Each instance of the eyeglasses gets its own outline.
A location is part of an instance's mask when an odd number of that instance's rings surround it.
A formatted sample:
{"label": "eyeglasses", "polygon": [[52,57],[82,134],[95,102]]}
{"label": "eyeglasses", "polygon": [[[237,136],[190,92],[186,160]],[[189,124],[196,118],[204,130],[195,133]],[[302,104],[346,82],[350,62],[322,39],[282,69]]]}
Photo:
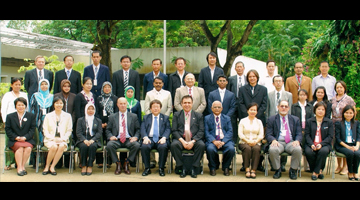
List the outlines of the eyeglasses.
{"label": "eyeglasses", "polygon": [[289,106],[287,105],[281,105],[278,107],[285,108],[289,108]]}

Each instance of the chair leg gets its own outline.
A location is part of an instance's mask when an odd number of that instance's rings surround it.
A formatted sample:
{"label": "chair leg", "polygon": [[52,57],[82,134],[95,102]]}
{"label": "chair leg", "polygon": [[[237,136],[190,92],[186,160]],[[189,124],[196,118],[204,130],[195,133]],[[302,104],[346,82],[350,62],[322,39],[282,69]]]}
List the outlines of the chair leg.
{"label": "chair leg", "polygon": [[332,174],[332,179],[335,179],[335,164],[336,156],[334,152],[332,152],[332,170],[331,168]]}
{"label": "chair leg", "polygon": [[268,176],[268,153],[266,153],[264,154],[265,164],[265,176]]}
{"label": "chair leg", "polygon": [[37,174],[39,170],[39,166],[40,160],[39,162],[40,158],[40,145],[37,145],[36,158],[35,160],[36,164],[36,172]]}

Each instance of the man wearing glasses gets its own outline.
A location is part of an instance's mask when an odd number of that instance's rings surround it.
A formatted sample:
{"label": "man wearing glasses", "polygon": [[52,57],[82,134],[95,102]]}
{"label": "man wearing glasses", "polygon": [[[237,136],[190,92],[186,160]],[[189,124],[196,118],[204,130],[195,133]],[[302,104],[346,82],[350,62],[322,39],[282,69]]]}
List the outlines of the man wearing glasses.
{"label": "man wearing glasses", "polygon": [[289,172],[289,177],[294,180],[297,179],[296,170],[298,169],[302,155],[302,149],[300,143],[302,140],[301,126],[299,118],[295,116],[288,114],[289,110],[289,101],[281,100],[278,105],[279,114],[272,116],[268,119],[266,131],[266,138],[269,144],[270,144],[269,151],[270,160],[273,167],[276,171],[272,178],[277,179],[281,177],[280,156],[281,153],[285,152],[291,155],[291,164]]}

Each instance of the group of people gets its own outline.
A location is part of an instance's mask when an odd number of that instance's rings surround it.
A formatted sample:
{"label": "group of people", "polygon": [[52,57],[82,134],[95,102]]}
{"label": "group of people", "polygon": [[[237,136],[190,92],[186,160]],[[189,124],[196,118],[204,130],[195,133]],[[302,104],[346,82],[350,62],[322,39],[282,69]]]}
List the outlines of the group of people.
{"label": "group of people", "polygon": [[[63,153],[73,144],[80,149],[81,175],[91,175],[94,161],[101,167],[104,158],[116,164],[114,174],[130,174],[129,166],[136,167],[136,157],[140,150],[145,169],[142,176],[149,175],[156,162],[152,149],[156,149],[158,153],[159,176],[165,176],[164,168],[169,149],[176,162],[175,171],[181,178],[191,175],[194,179],[201,170],[201,161],[206,150],[210,175],[215,176],[220,166],[219,151],[223,154],[221,166],[224,175],[228,176],[235,153],[235,147],[241,150],[243,161],[241,171],[245,172],[245,178],[256,178],[256,170],[262,170],[264,158],[260,151],[268,153],[271,166],[275,172],[272,178],[280,178],[282,172],[286,171],[287,156],[279,156],[285,152],[292,157],[288,176],[292,179],[297,179],[296,172],[299,168],[304,151],[304,167],[311,172],[313,180],[324,178],[323,171],[328,154],[333,149],[346,155],[346,159],[338,159],[337,173],[348,174],[349,180],[358,180],[358,168],[360,160],[360,123],[355,119],[356,111],[354,100],[346,94],[347,88],[343,81],[336,81],[334,77],[328,74],[329,65],[326,61],[320,64],[320,74],[312,79],[303,75],[304,65],[299,62],[294,65],[295,76],[287,78],[285,86],[283,77],[275,74],[275,62],[270,60],[266,63],[267,75],[261,78],[256,70],[249,70],[245,76],[245,64],[240,61],[235,64],[236,75],[226,77],[221,67],[216,66],[217,55],[211,51],[206,57],[209,66],[201,69],[197,87],[194,74],[185,70],[186,60],[180,57],[175,60],[176,71],[168,76],[159,71],[163,63],[159,58],[152,61],[153,71],[145,75],[143,82],[144,108],[145,116],[141,117],[140,94],[140,79],[137,71],[130,69],[132,57],[126,56],[120,57],[121,69],[113,73],[111,82],[108,66],[100,64],[101,52],[95,50],[92,54],[93,64],[84,68],[82,83],[80,73],[72,69],[74,59],[71,55],[64,58],[65,68],[55,73],[54,84],[52,71],[44,69],[45,59],[41,55],[35,58],[36,68],[25,73],[25,87],[27,94],[20,91],[21,80],[15,77],[11,82],[11,90],[3,97],[1,111],[8,140],[7,146],[14,150],[18,176],[26,175],[25,163],[29,158],[35,143],[33,137],[36,128],[39,133],[39,140],[48,150],[45,167],[42,173],[56,175],[56,167],[61,167]],[[109,159],[95,152],[105,141]],[[124,153],[117,154],[117,148],[127,148],[130,154]],[[6,156],[6,166],[10,166],[13,158]],[[64,165],[68,166],[69,159],[65,153]],[[168,118],[173,113],[172,126]],[[184,156],[185,150],[193,156]],[[50,93],[53,86],[54,95]],[[190,157],[191,163],[187,167]]]}

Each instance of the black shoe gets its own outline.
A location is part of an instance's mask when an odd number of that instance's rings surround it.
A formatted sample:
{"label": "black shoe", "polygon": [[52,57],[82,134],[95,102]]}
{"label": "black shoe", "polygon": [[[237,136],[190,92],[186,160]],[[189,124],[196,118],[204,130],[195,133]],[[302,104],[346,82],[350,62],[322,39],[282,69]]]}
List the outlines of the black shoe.
{"label": "black shoe", "polygon": [[49,171],[44,171],[43,170],[42,175],[46,175],[49,174]]}
{"label": "black shoe", "polygon": [[273,176],[274,179],[279,179],[281,176],[281,168],[277,170],[276,170],[275,174]]}
{"label": "black shoe", "polygon": [[24,172],[25,171],[23,171],[17,172],[17,175],[20,176],[24,176],[25,175]]}
{"label": "black shoe", "polygon": [[290,179],[295,180],[297,179],[297,170],[290,168],[289,171],[289,175]]}
{"label": "black shoe", "polygon": [[142,174],[142,176],[146,176],[150,174],[151,174],[151,172],[150,168],[146,168]]}
{"label": "black shoe", "polygon": [[215,176],[216,175],[216,171],[217,170],[214,169],[210,170],[210,174],[211,176]]}
{"label": "black shoe", "polygon": [[229,170],[229,168],[225,168],[224,170],[224,174],[225,176],[229,176],[230,175]]}
{"label": "black shoe", "polygon": [[159,175],[161,176],[165,176],[165,173],[164,168],[159,168]]}
{"label": "black shoe", "polygon": [[311,178],[313,180],[317,180],[318,177],[316,175],[312,175]]}
{"label": "black shoe", "polygon": [[319,174],[318,177],[320,179],[324,179],[324,175],[323,174]]}
{"label": "black shoe", "polygon": [[191,171],[191,177],[193,178],[197,178],[197,174],[195,169],[193,168]]}
{"label": "black shoe", "polygon": [[180,178],[185,178],[187,174],[186,175],[186,171],[187,170],[183,169],[182,170],[180,173]]}

